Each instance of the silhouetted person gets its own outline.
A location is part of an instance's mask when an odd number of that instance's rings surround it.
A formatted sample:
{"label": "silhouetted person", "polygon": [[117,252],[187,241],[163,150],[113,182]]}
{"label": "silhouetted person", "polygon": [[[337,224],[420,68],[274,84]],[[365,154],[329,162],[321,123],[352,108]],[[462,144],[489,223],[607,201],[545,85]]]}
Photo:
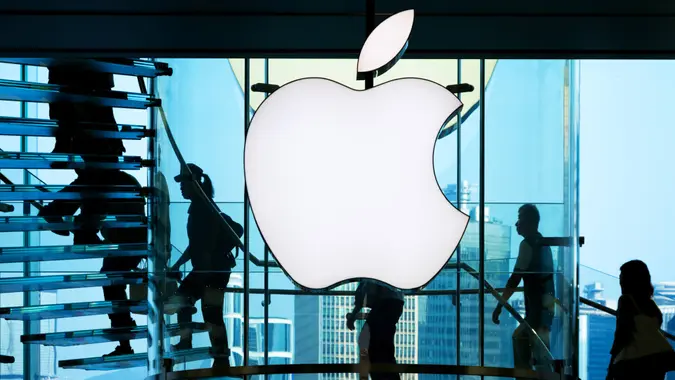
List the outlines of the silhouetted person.
{"label": "silhouetted person", "polygon": [[667,371],[675,369],[675,355],[672,348],[659,329],[664,321],[661,311],[653,300],[654,290],[648,268],[644,262],[637,260],[626,262],[621,267],[620,282],[622,293],[618,303],[615,334],[613,345],[611,349],[611,359],[607,377],[608,380],[626,380],[630,379],[651,380],[663,380]]}
{"label": "silhouetted person", "polygon": [[[72,102],[58,101],[50,104],[50,119],[57,121],[59,127],[55,134],[56,142],[52,153],[112,155],[121,155],[125,150],[121,139],[95,138],[85,134],[85,130],[94,130],[114,131],[118,130],[112,107],[98,105],[93,102]],[[88,60],[67,60],[55,59],[49,66],[49,84],[60,85],[60,92],[93,96],[117,97],[124,96],[119,93],[110,93],[114,85],[113,74],[97,72],[94,68],[87,64]],[[107,59],[107,61],[122,63],[130,62],[129,59],[122,58],[118,59]]]}
{"label": "silhouetted person", "polygon": [[[553,271],[553,259],[550,247],[542,245],[542,236],[538,231],[540,216],[538,209],[533,204],[525,204],[518,210],[518,220],[516,224],[517,233],[523,237],[519,247],[519,251],[514,270],[506,284],[506,289],[502,295],[507,302],[523,280],[524,286],[525,320],[536,333],[541,341],[529,332],[526,325],[522,324],[513,332],[514,367],[521,369],[532,369],[533,365],[540,370],[552,370],[550,359],[546,358],[544,354],[550,347],[550,335],[555,309],[555,293]],[[499,319],[503,306],[499,303],[493,313],[493,322],[499,325]],[[541,342],[546,346],[541,348]]]}
{"label": "silhouetted person", "polygon": [[[371,364],[379,363],[396,364],[395,349],[395,340],[396,326],[402,314],[404,305],[404,297],[401,291],[384,285],[379,284],[372,280],[361,280],[355,294],[355,302],[352,312],[347,314],[347,326],[350,330],[354,330],[357,315],[363,307],[371,308],[366,320],[366,324],[370,335],[368,346],[368,357]],[[400,379],[399,374],[391,373],[371,373],[371,378],[375,380],[390,379]]]}
{"label": "silhouetted person", "polygon": [[[73,232],[74,236],[74,244],[147,244],[147,229],[143,227],[133,228],[102,228],[101,222],[107,216],[117,216],[120,220],[122,216],[145,217],[145,201],[141,199],[134,200],[128,199],[102,199],[94,196],[90,199],[78,200],[55,200],[43,208],[38,215],[53,223],[58,223],[63,221],[62,217],[74,215],[79,208],[81,213],[75,217],[75,223],[79,228]],[[120,170],[78,170],[78,178],[59,192],[89,192],[114,191],[117,186],[133,186],[140,189],[140,184],[133,176]],[[102,273],[119,272],[129,272],[138,266],[143,257],[107,257],[103,259]],[[135,327],[136,325],[129,312],[114,312],[109,315],[112,328]],[[104,299],[108,301],[127,300],[126,285],[103,286]],[[119,346],[111,353],[105,356],[132,354],[133,351],[128,340],[120,342]],[[98,236],[99,230],[103,238],[103,242]],[[120,192],[124,190],[117,188]],[[59,234],[63,235],[62,230]]]}
{"label": "silhouetted person", "polygon": [[[180,266],[191,260],[193,269],[182,282],[175,295],[166,302],[165,309],[166,314],[178,313],[178,322],[183,325],[191,322],[193,309],[196,302],[201,299],[203,318],[208,328],[214,359],[213,367],[229,367],[229,349],[223,315],[223,307],[225,291],[230,278],[232,268],[236,265],[235,258],[231,251],[238,245],[222,222],[221,214],[238,236],[242,236],[243,228],[224,213],[219,212],[211,200],[215,194],[211,179],[197,165],[188,164],[192,177],[184,170],[174,179],[179,182],[183,197],[191,202],[188,212],[187,231],[189,244],[181,258],[172,266],[171,271],[176,272],[180,270]],[[180,341],[171,348],[176,351],[192,348],[192,335],[181,335]],[[200,188],[209,199],[207,200],[199,197]]]}

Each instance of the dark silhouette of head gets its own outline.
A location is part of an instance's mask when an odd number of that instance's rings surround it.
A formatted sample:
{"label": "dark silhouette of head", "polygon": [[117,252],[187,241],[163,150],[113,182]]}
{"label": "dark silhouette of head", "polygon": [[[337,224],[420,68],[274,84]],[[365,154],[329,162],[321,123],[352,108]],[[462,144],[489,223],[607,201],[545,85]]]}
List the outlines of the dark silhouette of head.
{"label": "dark silhouette of head", "polygon": [[540,219],[540,214],[536,206],[532,204],[524,204],[519,208],[518,213],[518,219],[516,223],[516,228],[518,234],[524,237],[529,236],[538,232],[538,230]]}
{"label": "dark silhouette of head", "polygon": [[654,288],[651,282],[651,276],[648,268],[646,264],[639,260],[633,260],[623,264],[620,268],[620,284],[623,295],[630,295],[636,298],[651,298],[654,294]]}
{"label": "dark silhouette of head", "polygon": [[211,180],[209,176],[205,174],[203,170],[198,166],[189,162],[186,166],[189,168],[189,173],[187,168],[182,168],[181,173],[174,178],[176,182],[180,183],[181,194],[185,199],[194,200],[198,197],[199,186],[209,198],[213,198],[214,194],[214,188]]}

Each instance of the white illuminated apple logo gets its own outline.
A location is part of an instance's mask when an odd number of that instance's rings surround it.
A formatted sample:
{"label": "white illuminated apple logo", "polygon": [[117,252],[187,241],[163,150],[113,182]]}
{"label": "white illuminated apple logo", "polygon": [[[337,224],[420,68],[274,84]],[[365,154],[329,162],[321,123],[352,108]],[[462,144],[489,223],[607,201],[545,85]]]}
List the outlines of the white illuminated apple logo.
{"label": "white illuminated apple logo", "polygon": [[[309,289],[323,289],[351,279],[372,278],[402,289],[416,289],[428,283],[450,259],[467,226],[468,216],[454,208],[446,199],[436,181],[433,163],[434,148],[440,128],[463,106],[457,97],[439,84],[424,79],[412,78],[396,79],[367,90],[355,90],[324,78],[307,78],[288,83],[271,94],[256,111],[249,128],[245,146],[245,176],[254,217],[263,237],[281,266],[297,284]],[[357,73],[373,73],[392,66],[404,51],[412,28],[414,12],[410,9],[392,16],[379,25],[367,39],[359,56]]]}

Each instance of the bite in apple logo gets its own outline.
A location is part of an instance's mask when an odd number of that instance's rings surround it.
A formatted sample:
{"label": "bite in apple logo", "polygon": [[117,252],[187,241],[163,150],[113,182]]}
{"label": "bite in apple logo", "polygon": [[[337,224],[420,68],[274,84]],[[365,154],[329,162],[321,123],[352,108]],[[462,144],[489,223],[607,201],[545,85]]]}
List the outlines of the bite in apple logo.
{"label": "bite in apple logo", "polygon": [[[434,150],[439,130],[463,107],[458,98],[441,85],[425,79],[413,78],[396,79],[367,90],[356,90],[324,78],[305,78],[288,83],[271,94],[256,111],[247,134],[244,156],[245,175],[251,207],[260,232],[281,267],[300,286],[311,289],[324,289],[352,279],[371,278],[402,289],[417,289],[427,284],[448,262],[465,231],[469,218],[448,202],[437,183],[434,168]],[[394,15],[383,22],[369,35],[361,51],[357,65],[358,79],[364,73],[381,73],[393,65],[406,48],[414,17],[414,10],[408,10]]]}

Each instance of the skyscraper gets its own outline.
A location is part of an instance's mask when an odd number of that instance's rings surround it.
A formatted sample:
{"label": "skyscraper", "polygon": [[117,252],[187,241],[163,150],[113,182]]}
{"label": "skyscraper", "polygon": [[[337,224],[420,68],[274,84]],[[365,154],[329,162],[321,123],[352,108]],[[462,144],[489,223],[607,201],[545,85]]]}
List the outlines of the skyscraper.
{"label": "skyscraper", "polygon": [[[459,303],[451,296],[431,296],[421,297],[419,312],[419,362],[423,364],[446,364],[479,365],[479,314],[478,281],[465,272],[460,272],[460,290],[476,290],[476,294],[461,294]],[[504,285],[509,276],[509,264],[511,240],[511,227],[502,224],[489,216],[489,209],[485,207],[485,246],[486,252],[485,263],[486,279],[493,287],[500,287]],[[497,303],[495,298],[486,291],[484,324],[485,340],[485,364],[491,366],[512,366],[511,335],[516,325],[514,319],[506,313],[502,316],[500,325],[496,325],[491,322],[491,315]],[[471,218],[460,247],[461,261],[477,269],[479,258],[479,216],[477,208],[469,209],[470,195],[468,183],[465,181],[461,189],[459,210],[469,214]],[[457,289],[457,272],[453,270],[443,270],[429,285],[426,289],[435,290]],[[443,190],[448,200],[456,205],[457,193],[457,185],[450,185]],[[420,374],[420,379],[447,379],[445,375]],[[459,335],[457,331],[457,313],[459,313]],[[451,261],[456,262],[457,256]]]}
{"label": "skyscraper", "polygon": [[[663,322],[662,329],[672,334],[675,334],[675,283],[671,282],[663,282],[661,283],[655,284],[655,292],[654,299],[663,314]],[[675,380],[675,372],[671,372],[667,374],[666,380]],[[675,342],[670,341],[671,345],[675,348]]]}
{"label": "skyscraper", "polygon": [[[249,318],[249,335],[248,339],[249,365],[264,365],[264,355],[265,345],[267,345],[268,355],[268,364],[293,364],[293,320],[283,318],[269,317],[268,322],[268,341],[265,343],[265,318]],[[233,364],[238,366],[243,365],[243,293],[228,293],[225,298],[224,315]],[[241,275],[233,273],[228,286],[235,288],[242,288],[243,282]],[[268,375],[269,380],[291,380],[293,375],[288,374]]]}
{"label": "skyscraper", "polygon": [[[610,351],[613,343],[616,321],[615,317],[599,310],[585,305],[580,305],[579,328],[579,377],[583,379],[596,380],[605,380],[609,363],[611,358]],[[589,299],[602,305],[608,305],[603,295],[604,288],[601,283],[595,283],[584,286],[584,296]]]}

